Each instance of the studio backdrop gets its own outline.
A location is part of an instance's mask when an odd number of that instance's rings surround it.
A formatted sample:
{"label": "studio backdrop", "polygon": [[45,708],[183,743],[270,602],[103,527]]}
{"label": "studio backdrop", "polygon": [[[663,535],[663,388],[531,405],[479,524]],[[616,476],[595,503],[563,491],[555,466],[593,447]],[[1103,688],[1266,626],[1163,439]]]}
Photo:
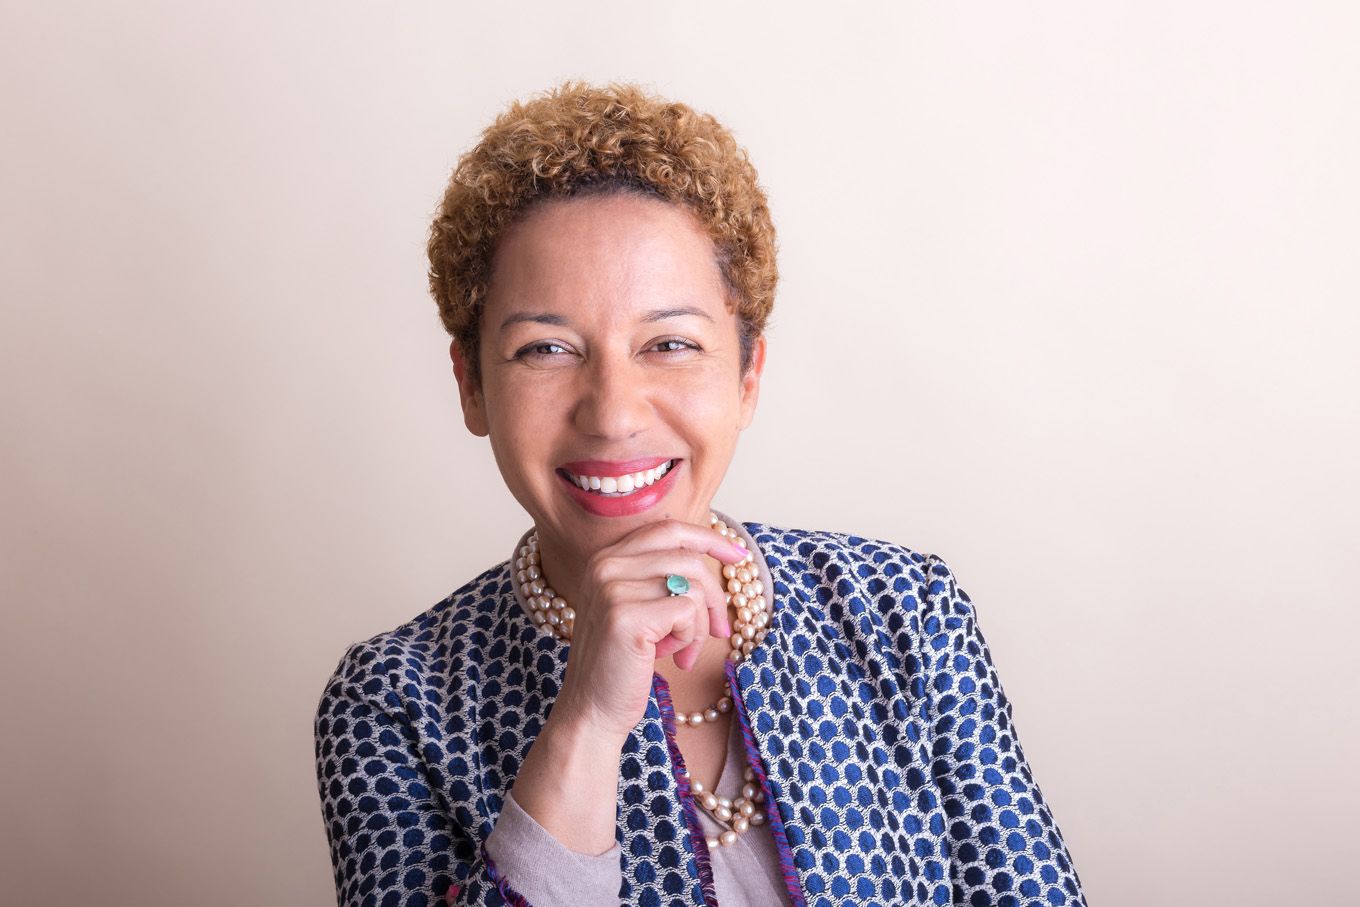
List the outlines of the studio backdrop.
{"label": "studio backdrop", "polygon": [[0,465],[2,899],[11,905],[332,904],[335,898],[316,787],[312,719],[323,684],[348,646],[409,620],[506,555],[530,522],[505,489],[486,441],[464,430],[444,334],[426,287],[425,233],[453,164],[504,106],[570,79],[631,81],[717,116],[749,151],[771,202],[782,269],[759,408],[714,504],[739,519],[878,537],[946,558],[975,604],[1028,754],[1093,905],[1352,904],[1356,669],[1360,340],[1358,10],[1349,3],[732,4],[152,3],[7,4],[0,47],[4,166],[0,168]]}

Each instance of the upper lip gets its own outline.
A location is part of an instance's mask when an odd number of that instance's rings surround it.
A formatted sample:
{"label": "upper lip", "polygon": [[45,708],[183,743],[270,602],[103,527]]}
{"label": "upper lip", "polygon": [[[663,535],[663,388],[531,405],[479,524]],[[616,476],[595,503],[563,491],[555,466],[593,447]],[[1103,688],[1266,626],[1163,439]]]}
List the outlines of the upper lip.
{"label": "upper lip", "polygon": [[575,475],[581,475],[601,477],[628,475],[656,467],[677,458],[660,456],[661,457],[646,457],[623,461],[589,460],[573,461],[561,464],[559,468]]}

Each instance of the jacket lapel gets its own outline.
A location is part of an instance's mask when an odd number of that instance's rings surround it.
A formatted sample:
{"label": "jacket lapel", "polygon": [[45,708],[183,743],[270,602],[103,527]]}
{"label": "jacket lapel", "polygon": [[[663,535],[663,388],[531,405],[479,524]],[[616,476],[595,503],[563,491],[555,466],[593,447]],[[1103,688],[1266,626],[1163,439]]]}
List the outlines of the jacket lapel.
{"label": "jacket lapel", "polygon": [[[756,747],[769,771],[769,783],[789,848],[780,856],[809,900],[901,901],[913,899],[911,880],[923,847],[935,850],[938,838],[907,816],[913,807],[911,787],[926,784],[915,769],[904,779],[900,770],[929,753],[910,753],[920,740],[902,739],[900,719],[907,718],[909,700],[893,664],[880,650],[875,614],[857,583],[845,578],[824,545],[797,538],[778,539],[748,523],[770,566],[777,605],[767,638],[735,672]],[[906,734],[917,736],[912,722]]]}

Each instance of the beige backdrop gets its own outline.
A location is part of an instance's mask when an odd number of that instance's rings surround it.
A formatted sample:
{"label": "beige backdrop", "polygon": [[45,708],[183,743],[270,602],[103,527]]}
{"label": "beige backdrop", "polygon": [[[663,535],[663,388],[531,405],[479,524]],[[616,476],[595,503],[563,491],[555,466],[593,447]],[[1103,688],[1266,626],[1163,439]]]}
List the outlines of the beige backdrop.
{"label": "beige backdrop", "polygon": [[761,407],[715,504],[741,519],[875,535],[946,557],[977,604],[1027,751],[1094,905],[1353,904],[1358,603],[1360,198],[1360,13],[1354,3],[848,4],[657,4],[163,3],[6,4],[0,51],[3,482],[2,882],[7,905],[328,904],[334,897],[314,778],[311,713],[345,646],[406,621],[506,555],[528,519],[504,489],[485,441],[464,432],[443,336],[424,285],[423,233],[452,163],[504,104],[568,77],[633,79],[720,116],[753,153],[782,234],[782,275]]}

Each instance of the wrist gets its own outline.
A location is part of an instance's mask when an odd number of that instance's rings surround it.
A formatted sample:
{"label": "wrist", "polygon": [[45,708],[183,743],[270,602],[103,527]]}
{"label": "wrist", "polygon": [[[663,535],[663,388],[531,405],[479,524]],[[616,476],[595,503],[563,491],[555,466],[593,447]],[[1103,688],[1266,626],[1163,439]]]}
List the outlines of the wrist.
{"label": "wrist", "polygon": [[618,770],[624,739],[600,733],[588,722],[554,709],[531,748],[512,787],[514,797],[520,808],[567,848],[579,853],[595,855],[605,852],[616,843]]}

